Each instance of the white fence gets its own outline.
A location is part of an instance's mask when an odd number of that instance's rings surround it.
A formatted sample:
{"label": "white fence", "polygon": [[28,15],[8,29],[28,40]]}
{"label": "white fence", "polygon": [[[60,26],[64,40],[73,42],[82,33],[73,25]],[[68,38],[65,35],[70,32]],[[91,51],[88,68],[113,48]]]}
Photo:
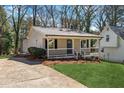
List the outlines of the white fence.
{"label": "white fence", "polygon": [[57,59],[62,58],[78,58],[79,54],[78,56],[79,53],[82,57],[91,56],[98,56],[99,54],[99,48],[95,48],[97,47],[93,48],[82,48],[80,49],[80,53],[78,52],[73,48],[64,48],[50,49],[47,50],[47,55],[48,59],[52,59],[57,58],[55,59],[59,58]]}
{"label": "white fence", "polygon": [[90,48],[82,48],[80,49],[80,53],[82,57],[95,56],[99,56],[99,48],[97,47],[92,47]]}
{"label": "white fence", "polygon": [[75,58],[76,57],[75,52],[76,51],[72,48],[59,48],[55,49],[48,49],[47,52],[48,59],[59,58]]}

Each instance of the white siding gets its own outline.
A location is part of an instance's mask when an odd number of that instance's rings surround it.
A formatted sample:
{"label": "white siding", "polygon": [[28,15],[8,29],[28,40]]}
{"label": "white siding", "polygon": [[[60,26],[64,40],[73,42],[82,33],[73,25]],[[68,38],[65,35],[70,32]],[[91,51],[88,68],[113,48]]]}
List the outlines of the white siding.
{"label": "white siding", "polygon": [[43,35],[42,34],[38,32],[33,29],[32,29],[31,33],[28,39],[24,40],[23,43],[23,52],[27,52],[27,49],[30,47],[35,47],[44,48],[43,39]]}
{"label": "white siding", "polygon": [[[106,28],[102,31],[101,36],[103,37],[101,41],[100,40],[100,45],[103,47],[118,47],[117,37],[118,37],[113,31],[112,32],[110,28],[108,32]],[[110,41],[108,42],[106,42],[106,35],[109,35],[110,39]]]}
{"label": "white siding", "polygon": [[104,59],[117,62],[123,62],[124,60],[124,40],[120,38],[119,37],[120,46],[116,48],[104,48],[104,55],[102,55],[103,59]]}
{"label": "white siding", "polygon": [[[101,57],[104,59],[109,60],[115,62],[113,61],[118,62],[123,62],[124,60],[124,41],[121,37],[117,36],[114,32],[110,30],[111,31],[103,31],[101,34],[102,38],[103,37],[101,41],[100,40],[100,45],[101,49],[104,48],[104,53],[101,53]],[[104,37],[107,35],[110,35],[110,42],[106,42]]]}
{"label": "white siding", "polygon": [[28,40],[26,39],[24,40],[23,41],[23,52],[26,53],[27,53],[28,44]]}

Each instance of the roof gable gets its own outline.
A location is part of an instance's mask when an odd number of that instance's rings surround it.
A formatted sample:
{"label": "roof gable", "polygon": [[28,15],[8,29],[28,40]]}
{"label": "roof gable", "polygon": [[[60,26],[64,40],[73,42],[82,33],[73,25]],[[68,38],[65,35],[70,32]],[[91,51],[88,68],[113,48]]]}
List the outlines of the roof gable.
{"label": "roof gable", "polygon": [[124,40],[124,27],[112,26],[110,26],[111,30],[120,37]]}

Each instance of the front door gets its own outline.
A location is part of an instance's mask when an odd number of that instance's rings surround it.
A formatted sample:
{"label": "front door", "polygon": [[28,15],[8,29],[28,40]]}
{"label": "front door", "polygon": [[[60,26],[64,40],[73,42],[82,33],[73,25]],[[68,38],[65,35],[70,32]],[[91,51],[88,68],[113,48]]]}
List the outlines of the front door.
{"label": "front door", "polygon": [[73,40],[69,39],[67,41],[67,54],[72,54],[72,41]]}

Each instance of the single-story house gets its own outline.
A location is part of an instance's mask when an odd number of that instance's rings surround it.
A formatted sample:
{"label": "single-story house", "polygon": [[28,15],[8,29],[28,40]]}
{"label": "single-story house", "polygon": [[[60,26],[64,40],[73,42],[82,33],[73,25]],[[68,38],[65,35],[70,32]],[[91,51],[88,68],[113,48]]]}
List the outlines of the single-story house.
{"label": "single-story house", "polygon": [[91,34],[83,32],[74,31],[69,29],[59,28],[45,28],[37,26],[33,26],[31,27],[26,39],[23,42],[23,52],[29,52],[26,50],[30,47],[36,47],[43,48],[47,50],[47,56],[49,59],[54,58],[72,58],[77,57],[78,54],[83,54],[83,56],[89,56],[98,55],[99,51],[100,36],[99,35]]}
{"label": "single-story house", "polygon": [[108,25],[105,27],[104,28],[100,35],[102,36],[100,37],[103,37],[101,41],[100,40],[100,45],[101,49],[100,50],[102,51],[101,56],[103,59],[117,62],[124,62],[124,28],[122,27],[114,26],[110,26]]}

